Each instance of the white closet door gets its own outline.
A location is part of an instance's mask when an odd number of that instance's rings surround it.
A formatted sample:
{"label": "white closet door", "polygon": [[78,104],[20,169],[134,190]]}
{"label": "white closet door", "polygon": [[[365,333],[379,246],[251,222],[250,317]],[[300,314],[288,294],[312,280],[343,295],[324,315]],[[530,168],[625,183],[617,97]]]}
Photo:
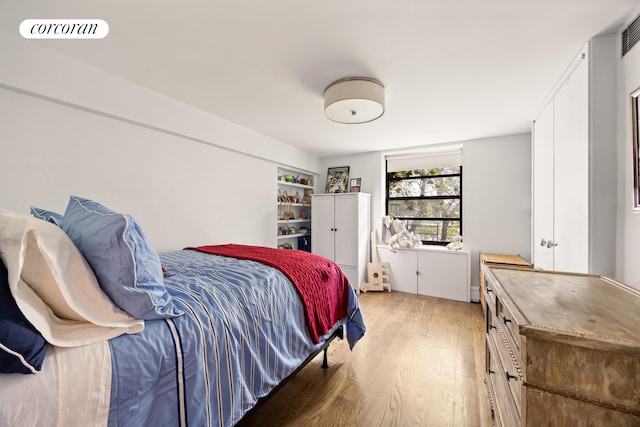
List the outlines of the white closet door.
{"label": "white closet door", "polygon": [[335,262],[342,265],[351,266],[358,266],[358,242],[357,238],[358,226],[358,203],[357,194],[344,194],[335,196],[335,217],[334,221],[335,227]]}
{"label": "white closet door", "polygon": [[547,247],[547,242],[554,240],[553,226],[554,208],[553,200],[554,196],[554,108],[553,101],[550,101],[535,121],[533,127],[534,142],[533,147],[533,174],[534,178],[533,191],[533,262],[536,268],[541,268],[547,270],[554,270],[554,247]]}
{"label": "white closet door", "polygon": [[554,170],[555,181],[554,192],[554,240],[557,244],[554,255],[555,271],[565,271],[589,273],[589,157],[588,62],[585,57],[580,63],[554,98],[555,121]]}
{"label": "white closet door", "polygon": [[312,252],[330,259],[334,260],[334,242],[335,238],[334,227],[334,200],[333,196],[314,196],[312,200]]}

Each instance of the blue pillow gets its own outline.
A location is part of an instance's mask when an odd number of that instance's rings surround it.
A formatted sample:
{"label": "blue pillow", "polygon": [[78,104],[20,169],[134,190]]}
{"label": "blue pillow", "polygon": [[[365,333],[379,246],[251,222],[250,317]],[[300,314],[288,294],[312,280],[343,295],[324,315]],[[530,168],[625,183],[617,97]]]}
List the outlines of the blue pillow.
{"label": "blue pillow", "polygon": [[42,336],[24,316],[18,306],[9,288],[8,272],[4,264],[0,259],[0,373],[19,373],[28,374],[40,372],[46,352],[47,343]]}
{"label": "blue pillow", "polygon": [[165,288],[161,263],[158,255],[149,242],[138,223],[130,216],[113,211],[97,202],[77,197],[71,195],[64,217],[62,228],[78,248],[92,269],[102,289],[108,294],[115,304],[135,318],[148,320],[178,316],[184,313],[176,308],[171,297]]}
{"label": "blue pillow", "polygon": [[52,223],[60,227],[61,227],[62,223],[64,217],[61,214],[32,206],[30,209],[31,215],[35,217]]}

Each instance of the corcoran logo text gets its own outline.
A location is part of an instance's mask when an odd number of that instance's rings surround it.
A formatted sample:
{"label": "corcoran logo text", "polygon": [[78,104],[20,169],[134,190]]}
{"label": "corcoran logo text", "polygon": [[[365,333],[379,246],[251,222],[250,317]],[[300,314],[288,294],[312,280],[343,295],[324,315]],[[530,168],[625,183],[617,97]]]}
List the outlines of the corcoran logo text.
{"label": "corcoran logo text", "polygon": [[29,39],[101,39],[107,36],[109,32],[109,26],[106,21],[99,19],[25,19],[20,25],[19,30],[22,37]]}

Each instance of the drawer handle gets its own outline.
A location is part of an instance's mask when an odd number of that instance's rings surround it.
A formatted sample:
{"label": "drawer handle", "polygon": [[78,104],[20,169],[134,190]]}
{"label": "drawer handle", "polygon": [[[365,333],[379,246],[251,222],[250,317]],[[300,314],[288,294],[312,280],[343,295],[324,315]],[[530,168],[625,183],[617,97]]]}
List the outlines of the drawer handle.
{"label": "drawer handle", "polygon": [[511,321],[511,319],[506,318],[503,314],[502,319],[504,323],[512,322]]}
{"label": "drawer handle", "polygon": [[518,378],[519,377],[509,374],[508,370],[507,372],[506,370],[505,373],[507,381],[511,381],[510,380],[514,379],[514,380]]}

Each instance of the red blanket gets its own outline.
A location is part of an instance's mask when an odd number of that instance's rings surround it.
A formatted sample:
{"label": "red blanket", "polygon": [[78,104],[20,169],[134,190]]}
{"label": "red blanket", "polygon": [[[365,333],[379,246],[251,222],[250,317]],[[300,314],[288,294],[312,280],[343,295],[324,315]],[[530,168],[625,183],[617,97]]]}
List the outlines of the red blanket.
{"label": "red blanket", "polygon": [[227,245],[205,246],[186,248],[216,255],[256,261],[278,269],[289,278],[298,291],[303,303],[307,319],[309,332],[314,343],[319,343],[319,337],[325,335],[337,321],[341,320],[347,315],[349,282],[340,268],[332,261],[323,257],[303,251],[295,250],[287,250],[255,246],[228,244]]}

